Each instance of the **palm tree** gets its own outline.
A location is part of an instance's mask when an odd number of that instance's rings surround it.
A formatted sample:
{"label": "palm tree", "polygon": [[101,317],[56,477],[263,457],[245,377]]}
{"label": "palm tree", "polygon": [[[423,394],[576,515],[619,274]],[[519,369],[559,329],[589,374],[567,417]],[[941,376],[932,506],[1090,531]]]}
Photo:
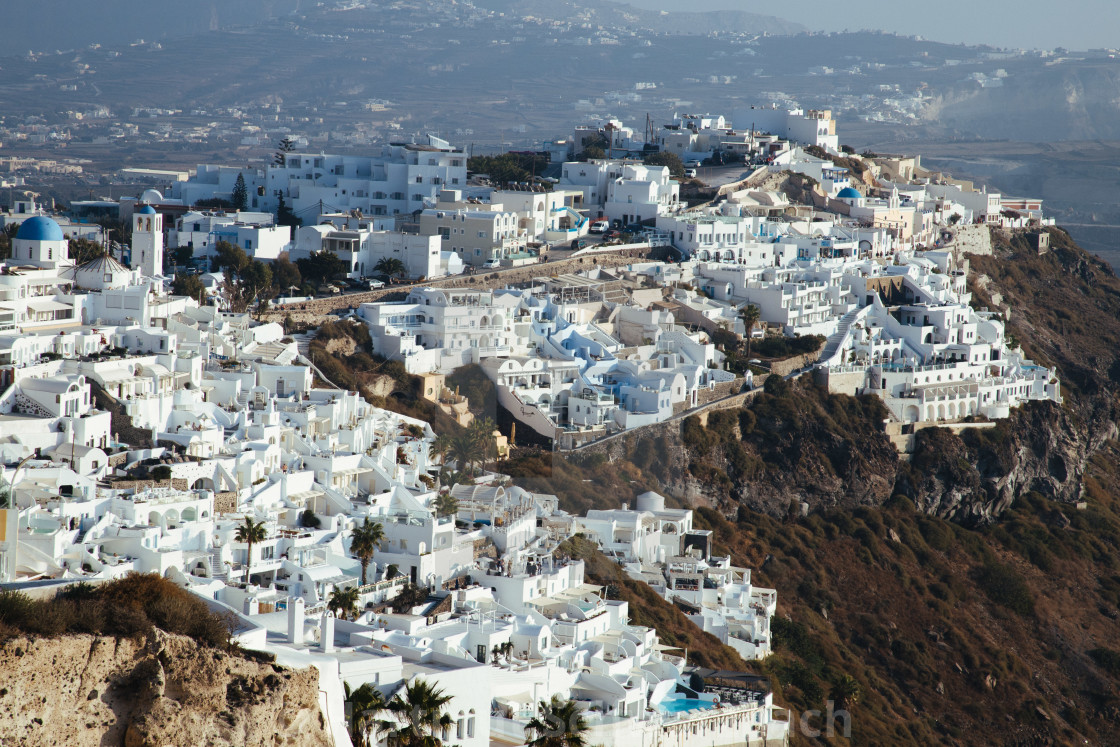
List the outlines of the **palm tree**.
{"label": "palm tree", "polygon": [[350,551],[360,560],[362,571],[362,585],[366,584],[367,569],[375,551],[385,539],[384,529],[381,523],[373,523],[367,516],[361,525],[356,526],[351,533]]}
{"label": "palm tree", "polygon": [[356,618],[359,614],[358,601],[359,603],[359,593],[357,587],[351,587],[344,589],[337,589],[332,592],[328,604],[328,610],[334,613],[338,617],[344,620],[348,620],[352,618]]}
{"label": "palm tree", "polygon": [[236,541],[246,543],[248,548],[246,564],[246,582],[249,578],[251,573],[252,549],[254,544],[263,541],[267,538],[267,534],[266,527],[264,522],[255,522],[251,517],[247,516],[244,519],[244,523],[238,526],[235,537]]}
{"label": "palm tree", "polygon": [[433,441],[430,448],[431,453],[439,458],[441,466],[445,462],[446,457],[450,450],[453,438],[447,434],[439,434]]}
{"label": "palm tree", "polygon": [[753,329],[760,320],[761,312],[760,308],[754,304],[748,304],[739,311],[739,315],[743,322],[745,329],[745,337],[747,345],[747,358],[751,358],[751,349],[752,333]]}
{"label": "palm tree", "polygon": [[448,727],[452,724],[451,716],[442,712],[443,708],[452,700],[451,696],[420,678],[406,686],[403,696],[399,693],[389,702],[385,709],[392,715],[394,720],[382,722],[382,727],[388,734],[387,744],[393,747],[440,747],[442,740],[436,736],[436,730]]}
{"label": "palm tree", "polygon": [[449,493],[445,493],[438,496],[434,504],[435,511],[437,516],[452,516],[458,513],[458,500]]}
{"label": "palm tree", "polygon": [[468,429],[469,436],[476,442],[480,461],[484,464],[496,457],[496,444],[493,434],[496,427],[493,421],[488,418],[480,418],[473,421]]}
{"label": "palm tree", "polygon": [[524,729],[528,738],[527,747],[585,747],[586,743],[585,735],[589,728],[578,706],[571,700],[563,700],[554,695],[550,701],[540,701],[539,706],[539,715],[530,720]]}
{"label": "palm tree", "polygon": [[385,257],[378,261],[374,267],[374,271],[390,277],[400,277],[407,273],[407,268],[401,260],[394,257]]}
{"label": "palm tree", "polygon": [[448,453],[456,463],[460,471],[474,474],[474,466],[483,459],[483,445],[475,432],[468,431],[453,437]]}
{"label": "palm tree", "polygon": [[355,747],[371,747],[371,731],[377,731],[379,722],[375,720],[378,715],[385,710],[386,704],[380,692],[369,684],[365,683],[352,693],[344,682],[344,688],[346,692],[346,703],[348,710],[348,727],[352,742]]}
{"label": "palm tree", "polygon": [[859,702],[862,696],[862,687],[858,681],[850,675],[844,674],[839,677],[834,683],[830,693],[831,697],[839,709],[846,709]]}
{"label": "palm tree", "polygon": [[439,481],[441,485],[450,488],[465,481],[465,473],[461,470],[441,469],[439,473]]}

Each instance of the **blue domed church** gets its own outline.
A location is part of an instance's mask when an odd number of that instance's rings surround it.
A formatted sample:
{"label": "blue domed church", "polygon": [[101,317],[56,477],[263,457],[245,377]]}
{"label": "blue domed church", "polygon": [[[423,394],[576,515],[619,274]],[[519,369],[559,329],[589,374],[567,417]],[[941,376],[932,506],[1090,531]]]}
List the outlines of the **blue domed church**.
{"label": "blue domed church", "polygon": [[68,255],[68,241],[57,222],[46,216],[35,216],[25,220],[21,223],[13,243],[12,263],[18,265],[32,266],[44,269],[61,269],[70,267],[74,264]]}

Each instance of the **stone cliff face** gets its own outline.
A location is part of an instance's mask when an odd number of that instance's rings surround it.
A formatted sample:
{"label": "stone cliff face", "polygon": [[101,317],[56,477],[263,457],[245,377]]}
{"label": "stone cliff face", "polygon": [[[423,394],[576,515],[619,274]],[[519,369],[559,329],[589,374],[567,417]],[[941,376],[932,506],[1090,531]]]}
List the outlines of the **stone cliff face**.
{"label": "stone cliff face", "polygon": [[1082,419],[1070,410],[1051,403],[1033,403],[1019,409],[1005,422],[992,429],[967,431],[958,437],[943,429],[929,429],[918,433],[914,456],[909,464],[900,464],[895,492],[907,495],[925,512],[965,523],[989,522],[1008,508],[1016,497],[1032,491],[1061,502],[1072,503],[1080,498],[1083,476],[1089,459],[1108,440],[1116,437],[1116,424],[1108,419]]}
{"label": "stone cliff face", "polygon": [[708,413],[707,418],[688,419],[680,426],[673,422],[649,430],[645,438],[617,439],[594,450],[616,463],[630,462],[658,480],[657,489],[696,505],[710,505],[733,517],[740,506],[777,517],[804,503],[811,510],[882,505],[895,495],[906,496],[923,512],[969,525],[992,522],[1019,496],[1031,492],[1069,504],[1079,499],[1087,462],[1118,430],[1106,410],[1039,402],[1024,405],[994,428],[965,430],[960,436],[940,427],[919,431],[911,461],[903,461],[880,427],[883,415],[873,397],[855,398],[828,394],[804,382],[775,395],[759,395],[749,408]]}
{"label": "stone cliff face", "polygon": [[318,674],[313,670],[293,670],[199,646],[189,638],[157,632],[148,642],[80,634],[41,639],[13,638],[0,647],[0,744],[33,747],[97,747],[110,744],[128,747],[163,747],[177,745],[326,747],[332,743],[318,705]]}

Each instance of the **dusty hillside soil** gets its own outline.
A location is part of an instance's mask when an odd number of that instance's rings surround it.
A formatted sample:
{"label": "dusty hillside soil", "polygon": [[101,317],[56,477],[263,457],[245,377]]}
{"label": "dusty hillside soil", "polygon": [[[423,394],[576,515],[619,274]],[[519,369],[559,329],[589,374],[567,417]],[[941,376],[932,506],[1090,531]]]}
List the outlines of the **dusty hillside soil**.
{"label": "dusty hillside soil", "polygon": [[[747,408],[655,426],[567,457],[546,452],[528,453],[504,465],[520,486],[557,495],[568,509],[613,508],[651,489],[696,510],[696,525],[714,530],[714,551],[753,571],[753,582],[778,589],[778,614],[773,621],[775,655],[752,668],[773,678],[777,701],[799,714],[847,697],[853,737],[809,740],[796,733],[793,745],[1114,745],[1120,732],[1120,446],[1117,438],[1120,407],[1120,284],[1108,266],[1077,248],[1062,231],[1053,229],[1050,253],[1039,256],[1021,236],[993,237],[994,257],[972,257],[973,269],[990,279],[975,289],[974,306],[1012,309],[1007,329],[1033,359],[1058,369],[1066,402],[1025,405],[995,428],[956,435],[938,428],[921,431],[911,462],[900,461],[880,430],[883,413],[873,398],[830,395],[807,382],[786,386],[768,384]],[[632,607],[650,611],[646,621],[679,641],[678,621],[633,597]],[[601,573],[621,593],[634,591]]]}
{"label": "dusty hillside soil", "polygon": [[166,747],[172,745],[206,745],[235,747],[295,745],[313,747],[332,744],[318,705],[318,674],[313,670],[291,670],[198,646],[189,638],[157,632],[150,642],[85,635],[70,635],[49,639],[13,638],[0,647],[0,744],[25,747],[99,747],[107,744],[128,747]]}

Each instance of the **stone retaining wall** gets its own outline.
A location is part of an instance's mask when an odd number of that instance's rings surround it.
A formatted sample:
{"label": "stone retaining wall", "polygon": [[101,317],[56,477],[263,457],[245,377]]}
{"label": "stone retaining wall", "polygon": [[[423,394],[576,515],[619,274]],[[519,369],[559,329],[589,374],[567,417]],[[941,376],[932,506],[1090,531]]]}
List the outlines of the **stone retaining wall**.
{"label": "stone retaining wall", "polygon": [[956,226],[951,229],[954,233],[954,239],[943,248],[978,255],[992,255],[991,232],[986,224]]}
{"label": "stone retaining wall", "polygon": [[179,491],[186,491],[189,489],[188,480],[180,478],[173,478],[166,480],[121,480],[112,482],[112,488],[119,490],[135,490],[137,491],[152,488],[170,488]]}
{"label": "stone retaining wall", "polygon": [[822,343],[820,347],[815,351],[783,360],[773,362],[770,369],[773,374],[782,376],[786,376],[795,371],[817,361],[826,344]]}
{"label": "stone retaining wall", "polygon": [[238,493],[233,491],[215,492],[214,499],[214,511],[216,515],[236,512],[238,505]]}
{"label": "stone retaining wall", "polygon": [[[575,257],[543,264],[533,264],[470,276],[462,275],[418,284],[423,287],[477,289],[493,289],[530,282],[535,278],[577,272],[595,267],[609,269],[644,260],[647,256],[645,251],[634,250],[621,253],[615,252],[604,252],[593,256]],[[319,323],[332,311],[348,308],[357,308],[360,304],[391,300],[395,297],[399,298],[418,285],[392,286],[376,290],[346,294],[280,306],[262,316],[265,321],[282,322],[286,316],[291,316],[293,321]]]}
{"label": "stone retaining wall", "polygon": [[715,384],[712,389],[702,389],[697,394],[698,406],[702,406],[714,401],[728,396],[739,391],[743,384],[743,378],[737,378],[734,380]]}
{"label": "stone retaining wall", "polygon": [[[575,449],[580,455],[600,453],[607,455],[623,456],[625,452],[625,445],[630,438],[656,438],[662,435],[672,435],[678,432],[684,419],[695,414],[706,427],[709,412],[741,407],[763,390],[760,384],[751,390],[715,400],[707,404],[679,414],[663,422],[624,431]],[[765,380],[765,376],[755,378],[757,383]]]}

